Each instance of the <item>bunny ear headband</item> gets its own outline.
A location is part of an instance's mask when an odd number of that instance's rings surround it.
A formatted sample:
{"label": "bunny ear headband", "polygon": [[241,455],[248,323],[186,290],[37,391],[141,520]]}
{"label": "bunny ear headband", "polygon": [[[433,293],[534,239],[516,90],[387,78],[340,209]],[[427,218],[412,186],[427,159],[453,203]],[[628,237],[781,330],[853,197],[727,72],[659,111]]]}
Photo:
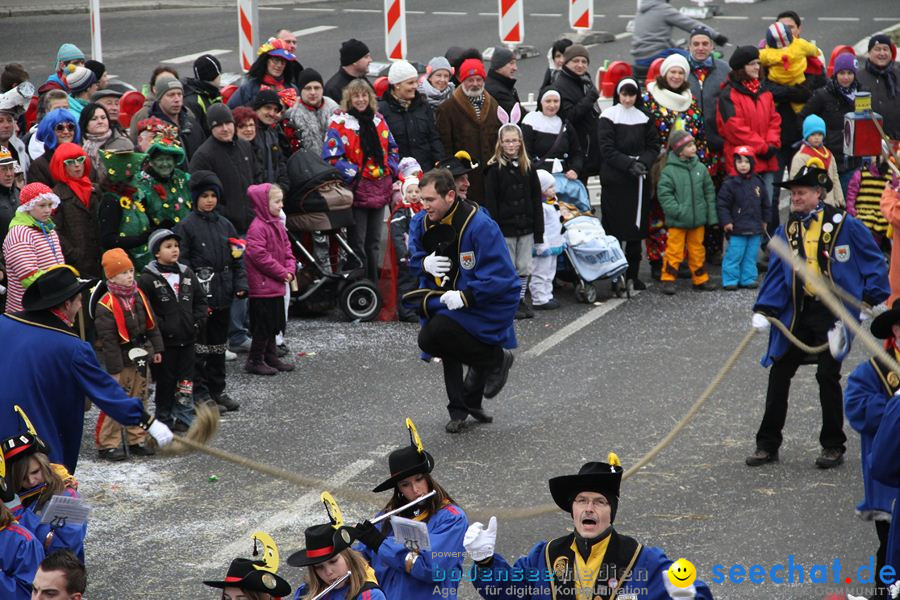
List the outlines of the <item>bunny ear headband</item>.
{"label": "bunny ear headband", "polygon": [[513,126],[521,133],[519,125],[521,118],[521,108],[518,102],[514,104],[514,106],[508,114],[500,105],[497,109],[497,114],[498,118],[501,123],[501,129],[506,126]]}

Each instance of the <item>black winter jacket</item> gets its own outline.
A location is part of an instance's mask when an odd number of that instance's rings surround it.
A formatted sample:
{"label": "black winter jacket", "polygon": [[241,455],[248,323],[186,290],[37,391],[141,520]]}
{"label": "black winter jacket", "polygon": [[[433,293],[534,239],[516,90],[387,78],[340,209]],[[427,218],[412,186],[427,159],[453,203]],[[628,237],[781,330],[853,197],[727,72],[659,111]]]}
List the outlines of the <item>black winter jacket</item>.
{"label": "black winter jacket", "polygon": [[802,84],[791,86],[780,85],[766,79],[761,89],[770,91],[777,111],[781,117],[781,149],[786,152],[797,142],[802,140],[802,119],[793,111],[792,103],[805,103],[811,98],[811,91],[808,80]]}
{"label": "black winter jacket", "polygon": [[769,222],[771,210],[768,191],[762,179],[754,173],[749,173],[748,176],[736,175],[726,178],[719,190],[716,203],[720,228],[732,222],[733,226],[732,233],[738,235],[753,235],[763,233],[762,222]]}
{"label": "black winter jacket", "polygon": [[407,108],[403,107],[389,90],[380,101],[378,109],[384,118],[393,137],[398,146],[400,157],[414,157],[425,172],[432,169],[436,162],[444,158],[444,149],[435,122],[435,116],[425,97],[418,92]]}
{"label": "black winter jacket", "polygon": [[197,333],[204,323],[208,315],[208,307],[205,296],[196,277],[191,269],[179,263],[174,267],[180,275],[179,284],[179,291],[177,295],[163,275],[163,271],[174,268],[163,266],[154,260],[144,268],[138,282],[139,286],[149,300],[166,347],[176,346],[180,347],[194,344]]}
{"label": "black winter jacket", "polygon": [[277,184],[286,192],[289,186],[289,181],[286,171],[286,165],[289,154],[290,144],[279,125],[268,127],[260,123],[257,127],[257,132],[252,144],[252,148],[255,155],[261,182]]}
{"label": "black winter jacket", "polygon": [[178,127],[178,136],[186,155],[185,165],[189,162],[195,152],[199,148],[206,138],[204,131],[197,120],[187,108],[183,106],[176,122],[166,114],[162,110],[159,106],[158,102],[154,102],[149,111],[149,116],[153,116]]}
{"label": "black winter jacket", "polygon": [[223,102],[219,89],[210,83],[196,79],[189,78],[184,81],[184,104],[196,119],[206,136],[210,136],[211,133],[207,123],[206,114],[209,107],[213,104]]}
{"label": "black winter jacket", "polygon": [[508,162],[506,166],[494,163],[488,165],[485,172],[485,197],[484,206],[497,224],[505,237],[515,237],[533,234],[535,243],[542,243],[544,228],[542,200],[540,184],[535,168],[530,169],[528,174],[523,174],[518,166]]}
{"label": "black winter jacket", "polygon": [[250,143],[235,136],[232,142],[222,142],[213,137],[208,138],[200,147],[190,161],[190,169],[192,173],[202,170],[213,171],[222,182],[222,196],[218,200],[217,210],[229,220],[238,232],[245,233],[255,214],[246,193],[249,186],[261,182],[262,178],[253,149]]}
{"label": "black winter jacket", "polygon": [[347,73],[343,68],[339,68],[337,72],[328,80],[324,86],[324,95],[330,98],[340,105],[343,90],[350,82],[357,78]]}
{"label": "black winter jacket", "polygon": [[[485,88],[503,109],[509,113],[515,104],[520,102],[518,94],[515,88],[516,80],[502,75],[492,68],[488,73],[485,82]],[[523,114],[525,113],[523,108]]]}
{"label": "black winter jacket", "polygon": [[825,122],[826,128],[825,145],[832,152],[838,171],[843,172],[859,168],[862,159],[854,157],[844,157],[843,148],[843,133],[844,113],[854,112],[854,104],[840,93],[833,79],[829,79],[823,88],[816,90],[799,115],[801,121],[811,114],[819,115]]}
{"label": "black winter jacket", "polygon": [[598,121],[599,113],[595,106],[599,93],[588,77],[580,78],[563,66],[553,86],[560,94],[560,105],[559,116],[570,123],[578,134],[581,150],[585,158],[581,177],[598,174],[602,160],[598,145]]}
{"label": "black winter jacket", "polygon": [[207,302],[212,309],[220,309],[230,307],[235,291],[248,291],[247,279],[242,257],[237,258],[233,257],[229,238],[238,238],[237,233],[233,225],[216,211],[210,212],[201,212],[196,209],[178,224],[176,231],[181,237],[179,261],[189,266],[199,280],[211,275]]}

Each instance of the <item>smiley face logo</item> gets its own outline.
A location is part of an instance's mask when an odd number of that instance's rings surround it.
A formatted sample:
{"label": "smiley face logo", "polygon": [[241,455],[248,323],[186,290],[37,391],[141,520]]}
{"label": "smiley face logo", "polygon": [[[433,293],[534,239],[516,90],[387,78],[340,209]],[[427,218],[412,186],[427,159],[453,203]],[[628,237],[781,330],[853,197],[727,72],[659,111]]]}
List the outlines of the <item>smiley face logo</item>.
{"label": "smiley face logo", "polygon": [[685,559],[681,558],[670,565],[668,572],[668,576],[671,583],[676,587],[681,588],[685,588],[689,586],[695,581],[697,574],[696,569],[692,563]]}

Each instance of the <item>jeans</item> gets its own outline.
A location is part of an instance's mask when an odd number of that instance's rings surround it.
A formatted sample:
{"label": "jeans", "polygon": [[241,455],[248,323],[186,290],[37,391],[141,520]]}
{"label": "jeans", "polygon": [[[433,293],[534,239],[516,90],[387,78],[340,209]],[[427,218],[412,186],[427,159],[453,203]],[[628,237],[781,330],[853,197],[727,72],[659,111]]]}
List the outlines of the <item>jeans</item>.
{"label": "jeans", "polygon": [[243,299],[234,299],[231,304],[230,311],[230,320],[228,334],[228,340],[230,345],[237,346],[244,344],[250,338],[247,325],[248,319],[247,313],[248,309],[248,298]]}
{"label": "jeans", "polygon": [[556,192],[560,200],[566,201],[572,203],[582,212],[589,212],[591,208],[590,198],[585,184],[578,180],[569,180],[563,172],[554,174]]}
{"label": "jeans", "polygon": [[384,218],[384,209],[367,209],[354,207],[352,210],[355,224],[350,230],[350,246],[357,254],[365,266],[366,277],[371,281],[377,283],[380,263],[379,247],[385,227]]}
{"label": "jeans", "polygon": [[761,239],[761,234],[749,235],[743,235],[731,234],[722,265],[722,282],[723,286],[739,285],[746,286],[757,281],[758,274],[756,261]]}

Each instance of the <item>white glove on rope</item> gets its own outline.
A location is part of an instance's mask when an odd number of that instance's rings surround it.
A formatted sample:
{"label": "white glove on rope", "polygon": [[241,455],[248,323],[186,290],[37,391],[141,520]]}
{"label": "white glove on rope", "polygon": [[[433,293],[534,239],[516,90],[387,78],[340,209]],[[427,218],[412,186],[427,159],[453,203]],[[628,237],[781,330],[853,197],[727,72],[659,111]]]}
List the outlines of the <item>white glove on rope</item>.
{"label": "white glove on rope", "polygon": [[433,252],[423,260],[423,266],[424,270],[434,276],[441,277],[449,272],[452,264],[450,258],[443,256],[438,256]]}
{"label": "white glove on rope", "polygon": [[148,432],[157,442],[161,447],[170,444],[174,439],[173,434],[167,425],[158,420],[154,420],[148,428]]}
{"label": "white glove on rope", "polygon": [[849,353],[849,346],[846,328],[842,321],[837,321],[832,329],[828,331],[827,336],[830,354],[837,360],[840,361]]}
{"label": "white glove on rope", "polygon": [[446,305],[449,310],[457,310],[463,307],[464,303],[461,292],[456,290],[451,290],[441,295],[440,302]]}
{"label": "white glove on rope", "polygon": [[751,321],[751,324],[753,328],[760,332],[766,332],[770,327],[770,323],[767,318],[763,314],[759,313],[753,313]]}
{"label": "white glove on rope", "polygon": [[493,556],[496,541],[497,531],[497,521],[495,516],[491,516],[486,530],[481,522],[476,522],[469,526],[465,534],[463,543],[466,551],[471,558],[475,561],[481,561]]}
{"label": "white glove on rope", "polygon": [[889,594],[892,599],[897,599],[900,595],[900,582],[896,582],[887,589]]}

